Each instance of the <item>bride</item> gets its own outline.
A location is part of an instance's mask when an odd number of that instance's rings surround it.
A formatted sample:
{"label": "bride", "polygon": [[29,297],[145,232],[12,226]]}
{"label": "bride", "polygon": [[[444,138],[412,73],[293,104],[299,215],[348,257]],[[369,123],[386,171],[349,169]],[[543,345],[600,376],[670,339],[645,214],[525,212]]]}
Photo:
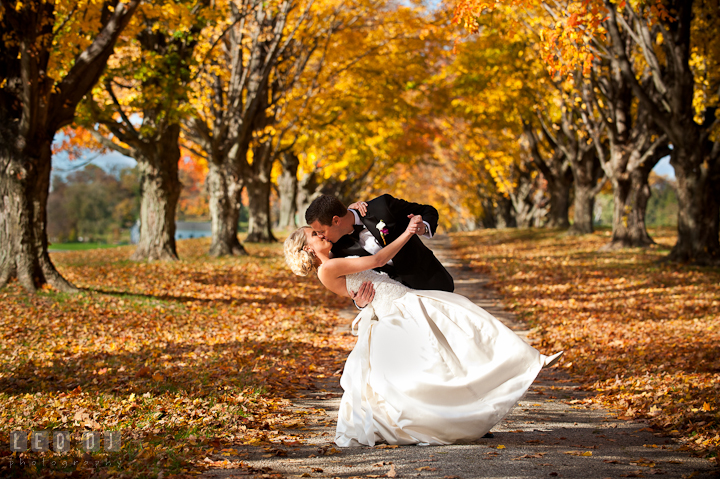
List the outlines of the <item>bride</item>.
{"label": "bride", "polygon": [[305,276],[315,271],[324,286],[339,295],[352,298],[364,281],[371,281],[375,290],[373,301],[362,310],[353,323],[353,333],[357,329],[358,340],[346,363],[340,382],[344,391],[340,407],[335,439],[337,445],[344,447],[362,444],[372,446],[379,440],[392,444],[422,444],[439,445],[471,441],[482,437],[507,414],[527,390],[543,366],[552,366],[563,352],[548,357],[538,352],[491,315],[461,295],[442,291],[413,290],[373,269],[386,264],[412,236],[422,229],[421,217],[412,217],[404,233],[373,256],[330,258],[332,244],[307,226],[296,230],[284,243],[286,262],[295,274]]}

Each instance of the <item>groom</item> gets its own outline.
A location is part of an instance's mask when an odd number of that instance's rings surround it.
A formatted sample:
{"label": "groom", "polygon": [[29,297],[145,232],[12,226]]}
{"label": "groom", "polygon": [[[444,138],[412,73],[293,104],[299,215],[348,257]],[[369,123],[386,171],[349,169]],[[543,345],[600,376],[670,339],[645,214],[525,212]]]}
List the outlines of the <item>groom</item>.
{"label": "groom", "polygon": [[[305,215],[307,223],[319,234],[334,244],[331,251],[334,257],[344,257],[354,255],[363,256],[373,254],[394,240],[404,232],[412,216],[421,216],[425,226],[424,236],[430,238],[437,231],[438,213],[434,207],[410,202],[385,194],[367,202],[367,214],[362,218],[356,210],[346,208],[339,199],[330,195],[322,195],[315,199],[308,208]],[[453,278],[434,255],[417,236],[413,236],[388,264],[378,269],[385,272],[391,277],[414,289],[454,291]]]}

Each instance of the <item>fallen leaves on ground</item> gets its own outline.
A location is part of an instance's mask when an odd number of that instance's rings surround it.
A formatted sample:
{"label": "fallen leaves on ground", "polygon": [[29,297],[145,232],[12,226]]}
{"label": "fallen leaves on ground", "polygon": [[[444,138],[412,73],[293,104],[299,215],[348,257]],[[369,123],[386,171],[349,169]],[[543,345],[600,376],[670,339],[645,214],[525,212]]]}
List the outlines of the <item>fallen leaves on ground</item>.
{"label": "fallen leaves on ground", "polygon": [[716,460],[720,443],[720,269],[662,262],[675,240],[674,231],[667,229],[652,230],[651,234],[659,244],[653,248],[599,251],[611,239],[608,230],[582,236],[571,236],[558,230],[520,229],[516,230],[487,230],[453,235],[464,258],[474,268],[492,276],[493,285],[506,300],[506,305],[531,325],[535,345],[546,355],[563,349],[567,353],[558,365],[565,368],[592,393],[583,403],[599,404],[615,410],[624,419],[644,418],[656,428],[676,436],[689,448]]}
{"label": "fallen leaves on ground", "polygon": [[[51,256],[61,273],[84,291],[73,296],[45,289],[34,297],[28,297],[14,282],[0,292],[0,444],[9,445],[9,431],[71,431],[76,447],[82,431],[122,431],[122,451],[92,453],[93,462],[72,465],[72,459],[83,456],[78,446],[70,456],[49,452],[29,452],[0,458],[0,475],[5,476],[11,460],[18,475],[18,458],[47,459],[45,467],[25,463],[22,475],[49,475],[65,472],[81,477],[96,474],[123,477],[182,475],[212,467],[250,468],[245,463],[224,461],[220,451],[234,444],[265,446],[299,443],[297,434],[287,430],[303,427],[308,410],[291,411],[289,399],[314,389],[342,365],[355,339],[331,334],[340,323],[336,310],[347,302],[325,290],[316,278],[297,278],[282,264],[282,245],[247,245],[250,257],[212,258],[205,255],[210,239],[178,241],[180,262],[135,263],[128,260],[133,247],[58,253]],[[268,454],[284,454],[280,448]]]}

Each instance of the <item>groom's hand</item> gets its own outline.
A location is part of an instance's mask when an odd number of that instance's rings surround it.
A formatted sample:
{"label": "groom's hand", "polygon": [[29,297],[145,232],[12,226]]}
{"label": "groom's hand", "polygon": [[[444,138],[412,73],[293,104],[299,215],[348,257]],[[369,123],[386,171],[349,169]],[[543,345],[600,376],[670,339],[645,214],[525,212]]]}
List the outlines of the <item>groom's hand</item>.
{"label": "groom's hand", "polygon": [[367,281],[362,283],[357,293],[350,291],[348,291],[358,308],[363,308],[369,304],[373,300],[375,292],[372,282]]}

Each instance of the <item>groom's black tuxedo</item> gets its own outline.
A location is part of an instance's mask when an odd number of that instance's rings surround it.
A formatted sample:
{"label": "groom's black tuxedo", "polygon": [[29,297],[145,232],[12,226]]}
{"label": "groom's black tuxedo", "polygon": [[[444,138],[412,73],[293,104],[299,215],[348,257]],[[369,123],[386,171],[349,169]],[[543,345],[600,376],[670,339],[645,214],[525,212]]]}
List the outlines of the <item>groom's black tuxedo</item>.
{"label": "groom's black tuxedo", "polygon": [[[427,290],[441,290],[451,292],[455,289],[452,277],[433,254],[417,236],[413,236],[393,258],[393,265],[388,265],[377,269],[386,272],[393,278],[414,289]],[[365,226],[377,240],[380,245],[384,246],[382,237],[376,226],[382,220],[389,233],[385,235],[385,243],[389,244],[403,233],[409,224],[408,214],[419,215],[429,224],[433,236],[436,230],[438,221],[438,212],[434,207],[405,201],[385,194],[368,202],[366,217],[359,216]],[[334,245],[331,251],[335,257],[364,256],[371,254],[360,246],[357,235],[346,235],[339,239]]]}

